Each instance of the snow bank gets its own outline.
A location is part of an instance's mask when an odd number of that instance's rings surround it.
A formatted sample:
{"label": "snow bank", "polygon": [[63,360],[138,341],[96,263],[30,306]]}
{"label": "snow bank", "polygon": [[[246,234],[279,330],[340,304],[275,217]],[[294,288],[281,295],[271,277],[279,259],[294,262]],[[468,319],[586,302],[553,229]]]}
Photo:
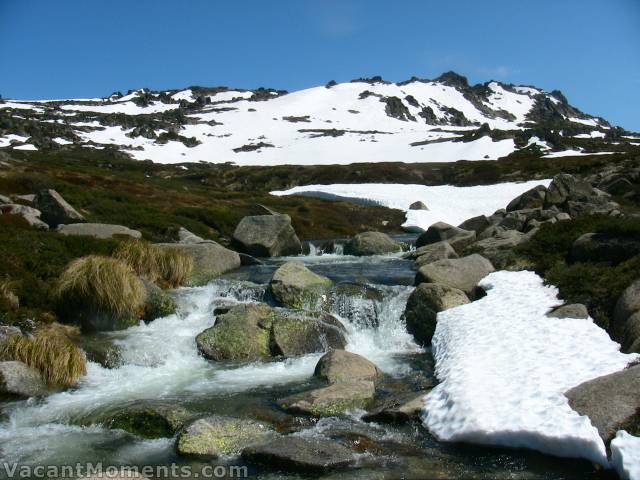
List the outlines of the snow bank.
{"label": "snow bank", "polygon": [[618,432],[616,437],[611,443],[611,463],[623,480],[636,480],[640,479],[640,438],[633,436],[623,430]]}
{"label": "snow bank", "polygon": [[[277,196],[300,194],[311,196],[350,200],[355,199],[405,211],[407,219],[403,226],[410,229],[415,228],[426,229],[435,222],[442,221],[456,226],[468,218],[483,214],[490,215],[500,208],[504,208],[513,198],[538,185],[548,186],[551,180],[541,180],[519,183],[506,183],[465,187],[459,187],[447,185],[437,186],[394,184],[344,184],[299,186],[287,190],[270,192]],[[430,210],[409,210],[409,206],[416,201],[423,201]]]}
{"label": "snow bank", "polygon": [[440,440],[528,448],[559,456],[582,457],[603,465],[608,465],[604,444],[589,419],[571,409],[563,392],[588,380],[621,370],[638,356],[619,353],[619,346],[590,320],[547,318],[544,313],[558,303],[557,288],[543,285],[543,280],[531,271],[513,272],[501,271],[490,274],[480,283],[488,292],[487,296],[475,302],[439,313],[437,326],[433,341],[433,351],[436,362],[436,374],[442,382],[425,397],[423,420],[426,427]]}

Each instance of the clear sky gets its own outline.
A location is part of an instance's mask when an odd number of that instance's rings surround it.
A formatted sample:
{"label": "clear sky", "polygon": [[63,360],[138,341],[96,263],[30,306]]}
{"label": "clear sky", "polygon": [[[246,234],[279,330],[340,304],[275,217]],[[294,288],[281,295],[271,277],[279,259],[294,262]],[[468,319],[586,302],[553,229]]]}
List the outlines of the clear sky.
{"label": "clear sky", "polygon": [[115,91],[147,86],[153,89],[179,88],[191,85],[224,86],[251,88],[261,86],[294,90],[323,84],[330,80],[344,81],[361,76],[380,75],[395,82],[415,76],[431,78],[451,69],[468,77],[474,83],[492,79],[562,90],[574,106],[632,130],[640,131],[640,0],[395,0],[171,0],[0,0],[0,92],[4,97],[30,99],[106,96]]}

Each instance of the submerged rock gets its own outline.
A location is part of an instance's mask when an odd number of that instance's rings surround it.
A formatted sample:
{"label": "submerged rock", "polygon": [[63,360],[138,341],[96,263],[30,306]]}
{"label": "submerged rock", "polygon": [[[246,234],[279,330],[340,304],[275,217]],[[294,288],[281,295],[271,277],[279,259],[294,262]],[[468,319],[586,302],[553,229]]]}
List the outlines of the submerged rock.
{"label": "submerged rock", "polygon": [[316,416],[335,416],[355,409],[364,408],[373,397],[375,393],[375,386],[372,381],[362,380],[342,382],[332,384],[327,387],[307,391],[278,400],[278,405],[287,411]]}
{"label": "submerged rock", "polygon": [[57,230],[61,235],[76,236],[88,236],[101,239],[108,239],[120,236],[132,237],[139,240],[142,236],[141,232],[120,225],[93,223],[74,223],[72,224],[63,224],[58,226]]}
{"label": "submerged rock", "polygon": [[318,378],[328,381],[329,383],[346,382],[365,380],[375,380],[381,373],[377,366],[365,358],[357,354],[341,350],[332,350],[320,358],[315,368],[314,375]]}
{"label": "submerged rock", "polygon": [[449,259],[441,260],[422,266],[418,271],[416,278],[416,285],[423,283],[438,283],[461,290],[471,298],[475,297],[477,284],[486,276],[495,270],[490,261],[477,253],[457,259]]}
{"label": "submerged rock", "polygon": [[363,421],[370,422],[399,423],[411,420],[418,420],[424,408],[424,397],[430,392],[426,390],[419,392],[411,392],[394,395],[390,398],[383,400],[367,414],[362,417]]}
{"label": "submerged rock", "polygon": [[2,361],[0,364],[0,397],[28,397],[44,395],[49,391],[39,372],[25,364],[18,361]]}
{"label": "submerged rock", "polygon": [[158,247],[169,249],[179,249],[193,258],[193,268],[187,279],[187,284],[194,286],[203,285],[222,274],[240,267],[241,263],[239,254],[213,241],[204,241],[199,243],[165,243],[157,244]]}
{"label": "submerged rock", "polygon": [[51,189],[47,189],[39,192],[34,199],[34,207],[41,211],[41,219],[52,228],[54,228],[61,224],[67,224],[80,223],[85,221],[84,217],[76,210],[55,190]]}
{"label": "submerged rock", "polygon": [[430,345],[435,331],[437,320],[437,313],[457,306],[469,303],[468,297],[462,290],[445,285],[434,283],[420,283],[409,297],[404,315],[407,331],[414,336],[417,343],[423,345]]}
{"label": "submerged rock", "polygon": [[243,218],[237,226],[232,239],[235,246],[244,253],[258,257],[268,257],[292,255],[299,255],[302,251],[302,245],[291,224],[291,219],[288,215],[271,214],[267,215],[249,216]]}
{"label": "submerged rock", "polygon": [[299,309],[307,309],[311,310],[317,308],[320,302],[326,301],[326,296],[333,282],[326,277],[314,273],[307,268],[302,262],[296,261],[292,261],[284,264],[275,271],[270,283],[270,289],[274,297],[281,305],[292,308]]}
{"label": "submerged rock", "polygon": [[176,312],[177,306],[173,298],[169,294],[153,283],[143,280],[144,287],[147,293],[143,316],[142,318],[147,322],[170,315]]}
{"label": "submerged rock", "polygon": [[238,455],[244,449],[254,444],[266,441],[274,432],[267,426],[257,421],[213,415],[195,421],[184,428],[178,436],[176,443],[176,452],[181,455],[203,458],[216,458],[220,456]]}
{"label": "submerged rock", "polygon": [[170,438],[182,427],[188,419],[195,415],[180,405],[164,404],[153,404],[133,406],[123,411],[116,414],[104,422],[111,428],[121,429],[141,437],[149,439],[160,438]]}
{"label": "submerged rock", "polygon": [[402,251],[402,245],[385,234],[380,232],[375,232],[366,232],[355,235],[344,247],[344,253],[347,255],[362,256],[381,255],[390,253],[394,253]]}
{"label": "submerged rock", "polygon": [[337,468],[347,467],[355,463],[354,453],[344,446],[334,441],[317,438],[312,438],[296,436],[288,436],[274,439],[268,443],[247,448],[242,453],[242,457],[249,462],[275,468],[305,472],[322,472]]}
{"label": "submerged rock", "polygon": [[619,372],[599,377],[581,384],[565,393],[571,407],[582,415],[586,415],[597,429],[603,441],[607,444],[613,439],[618,431],[623,429],[634,435],[640,434],[640,394],[640,365]]}

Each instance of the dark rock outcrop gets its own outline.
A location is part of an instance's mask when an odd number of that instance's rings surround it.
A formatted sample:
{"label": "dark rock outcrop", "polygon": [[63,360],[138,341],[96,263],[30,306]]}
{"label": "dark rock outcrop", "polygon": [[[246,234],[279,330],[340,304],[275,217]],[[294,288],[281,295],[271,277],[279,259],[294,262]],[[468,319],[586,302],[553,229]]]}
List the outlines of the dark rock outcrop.
{"label": "dark rock outcrop", "polygon": [[61,224],[69,224],[80,223],[85,221],[84,217],[76,210],[55,190],[50,189],[40,191],[35,197],[34,202],[34,207],[41,211],[41,219],[52,228],[54,228]]}

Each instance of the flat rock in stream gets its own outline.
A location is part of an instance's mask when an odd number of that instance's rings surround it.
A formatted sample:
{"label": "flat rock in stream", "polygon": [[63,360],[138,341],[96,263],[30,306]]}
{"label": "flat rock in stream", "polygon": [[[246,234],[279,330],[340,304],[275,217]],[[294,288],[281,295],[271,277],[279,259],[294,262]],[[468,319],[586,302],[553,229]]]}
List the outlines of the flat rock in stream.
{"label": "flat rock in stream", "polygon": [[359,380],[357,381],[339,382],[326,387],[300,393],[278,400],[278,405],[287,411],[322,417],[340,415],[352,410],[364,408],[373,397],[375,393],[375,384],[371,381]]}
{"label": "flat rock in stream", "polygon": [[242,453],[242,457],[248,462],[275,468],[304,472],[323,472],[333,469],[347,467],[356,463],[353,452],[344,446],[334,441],[317,438],[311,438],[295,436],[279,437],[268,443],[247,448]]}
{"label": "flat rock in stream", "polygon": [[424,407],[424,398],[430,390],[417,392],[412,392],[394,395],[392,397],[379,402],[370,412],[362,417],[362,420],[369,422],[394,423],[400,423],[412,420],[418,420]]}
{"label": "flat rock in stream", "polygon": [[147,439],[164,438],[172,437],[194,414],[185,408],[179,405],[156,403],[151,403],[139,405],[131,406],[112,416],[103,422],[109,425],[109,427],[123,430]]}
{"label": "flat rock in stream", "polygon": [[202,458],[216,458],[220,456],[238,455],[245,448],[255,444],[267,441],[275,432],[261,422],[224,416],[213,415],[196,420],[184,428],[180,433],[176,441],[176,450],[179,455]]}
{"label": "flat rock in stream", "polygon": [[321,302],[325,301],[332,282],[329,278],[316,274],[310,270],[301,261],[291,261],[285,263],[276,270],[273,275],[270,284],[270,290],[273,296],[281,305],[292,308],[299,309],[307,309],[312,310],[319,306]]}

